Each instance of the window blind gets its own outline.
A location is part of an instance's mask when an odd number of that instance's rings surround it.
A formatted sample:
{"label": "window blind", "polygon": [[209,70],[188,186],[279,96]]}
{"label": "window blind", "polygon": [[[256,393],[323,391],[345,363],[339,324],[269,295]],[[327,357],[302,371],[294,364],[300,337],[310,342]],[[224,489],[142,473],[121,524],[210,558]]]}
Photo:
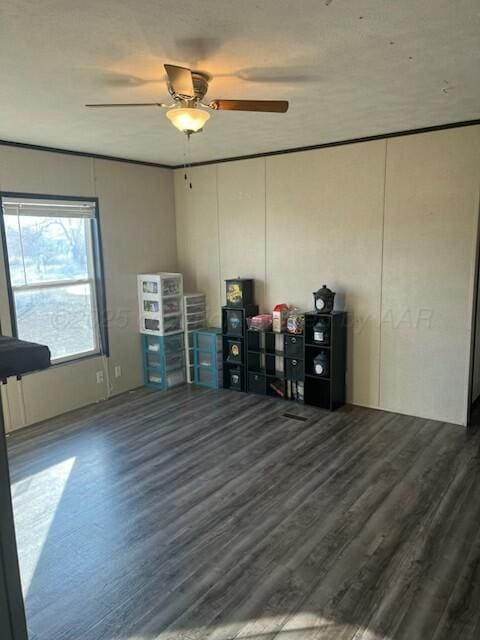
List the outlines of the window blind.
{"label": "window blind", "polygon": [[91,201],[65,202],[42,199],[37,201],[30,199],[26,202],[19,198],[3,198],[2,201],[4,214],[9,215],[17,215],[48,217],[62,217],[73,218],[77,217],[95,219],[95,203]]}

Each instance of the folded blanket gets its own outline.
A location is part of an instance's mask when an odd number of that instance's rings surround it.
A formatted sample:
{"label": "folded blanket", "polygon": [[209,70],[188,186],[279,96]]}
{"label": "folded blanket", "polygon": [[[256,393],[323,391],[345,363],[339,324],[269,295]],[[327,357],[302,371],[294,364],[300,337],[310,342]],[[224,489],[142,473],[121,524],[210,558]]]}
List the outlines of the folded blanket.
{"label": "folded blanket", "polygon": [[0,381],[12,376],[18,376],[30,372],[48,368],[50,365],[50,349],[46,346],[5,336],[0,336]]}

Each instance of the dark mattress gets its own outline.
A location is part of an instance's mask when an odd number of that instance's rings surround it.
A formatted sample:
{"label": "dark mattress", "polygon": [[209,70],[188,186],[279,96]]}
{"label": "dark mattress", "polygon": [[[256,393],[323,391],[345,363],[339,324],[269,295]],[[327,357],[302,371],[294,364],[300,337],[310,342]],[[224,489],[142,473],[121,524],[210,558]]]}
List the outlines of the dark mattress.
{"label": "dark mattress", "polygon": [[46,346],[9,337],[4,336],[0,336],[0,380],[13,376],[18,376],[30,372],[45,369],[50,366],[50,349]]}

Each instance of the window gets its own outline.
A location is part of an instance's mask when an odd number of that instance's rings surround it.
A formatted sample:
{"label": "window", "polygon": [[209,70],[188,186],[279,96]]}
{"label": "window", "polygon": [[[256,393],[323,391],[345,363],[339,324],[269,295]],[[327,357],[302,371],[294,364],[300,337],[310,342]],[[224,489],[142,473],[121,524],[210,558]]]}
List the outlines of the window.
{"label": "window", "polygon": [[29,198],[3,194],[1,198],[3,213],[4,246],[7,255],[13,334],[22,339],[45,344],[50,348],[53,362],[62,362],[107,351],[106,327],[104,321],[104,296],[96,200],[53,199],[36,196]]}

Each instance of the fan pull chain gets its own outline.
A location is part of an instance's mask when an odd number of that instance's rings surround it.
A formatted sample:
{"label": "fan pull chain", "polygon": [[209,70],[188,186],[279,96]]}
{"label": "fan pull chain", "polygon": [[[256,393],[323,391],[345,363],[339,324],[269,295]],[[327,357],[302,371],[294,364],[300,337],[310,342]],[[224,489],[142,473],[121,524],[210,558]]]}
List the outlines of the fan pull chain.
{"label": "fan pull chain", "polygon": [[191,174],[191,134],[187,132],[187,161],[189,169],[189,188],[192,189]]}
{"label": "fan pull chain", "polygon": [[191,169],[190,145],[190,134],[186,134],[186,138],[184,142],[184,151],[183,155],[184,159],[183,163],[184,175],[184,179],[187,183],[188,180],[189,188],[193,189],[191,180],[189,177],[189,169]]}
{"label": "fan pull chain", "polygon": [[187,147],[186,148],[187,142],[188,141],[184,140],[183,149],[183,163],[184,175],[184,179],[186,182],[188,178],[187,173],[187,159],[186,157]]}

